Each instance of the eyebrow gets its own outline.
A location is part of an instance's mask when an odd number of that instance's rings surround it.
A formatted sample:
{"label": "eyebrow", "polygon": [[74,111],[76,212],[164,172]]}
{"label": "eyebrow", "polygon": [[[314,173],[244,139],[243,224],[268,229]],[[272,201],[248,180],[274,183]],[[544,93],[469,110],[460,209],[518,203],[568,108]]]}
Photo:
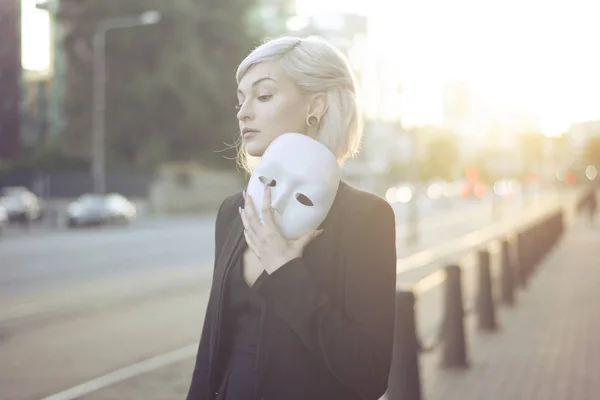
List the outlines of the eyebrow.
{"label": "eyebrow", "polygon": [[[262,77],[253,82],[251,86],[254,87],[260,83],[267,80],[272,80],[270,81],[276,82],[276,80],[270,77]],[[239,94],[243,94],[243,93],[238,87],[237,92]]]}

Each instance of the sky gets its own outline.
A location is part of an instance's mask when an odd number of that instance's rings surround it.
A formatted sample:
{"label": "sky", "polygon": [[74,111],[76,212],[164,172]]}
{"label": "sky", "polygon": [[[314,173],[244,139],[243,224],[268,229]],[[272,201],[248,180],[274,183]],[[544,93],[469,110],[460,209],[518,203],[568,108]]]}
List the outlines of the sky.
{"label": "sky", "polygon": [[[468,85],[476,106],[475,114],[481,118],[505,120],[514,119],[516,115],[527,115],[547,135],[555,135],[567,129],[570,123],[600,118],[600,59],[595,38],[600,38],[600,24],[593,20],[600,14],[600,5],[588,0],[449,0],[399,0],[395,2],[380,0],[297,0],[297,13],[306,16],[319,12],[336,11],[360,13],[369,17],[369,36],[367,40],[368,89],[364,93],[367,108],[387,119],[400,118],[414,125],[439,122],[441,116],[442,98],[441,89],[445,81],[459,81]],[[49,66],[48,19],[44,12],[35,9],[35,0],[23,0],[23,66],[27,69],[43,70]]]}
{"label": "sky", "polygon": [[[440,117],[441,98],[440,87],[447,81],[461,81],[469,86],[480,108],[477,112],[501,119],[514,114],[528,114],[547,135],[554,135],[566,130],[571,122],[600,118],[600,59],[597,55],[596,38],[600,38],[600,25],[595,20],[600,12],[600,4],[586,0],[555,0],[551,2],[539,0],[403,0],[388,3],[381,0],[298,0],[298,11],[309,15],[314,12],[337,10],[362,13],[370,18],[370,52],[379,71],[373,75],[383,82],[382,86],[396,90],[400,86],[404,95],[396,102],[386,102],[391,108],[386,115],[402,113],[404,118],[417,124],[438,121]],[[381,98],[381,91],[377,90],[370,94],[373,99]]]}
{"label": "sky", "polygon": [[44,71],[48,70],[50,59],[50,31],[49,20],[47,12],[35,8],[36,0],[22,0],[22,65],[24,69],[39,71]]}

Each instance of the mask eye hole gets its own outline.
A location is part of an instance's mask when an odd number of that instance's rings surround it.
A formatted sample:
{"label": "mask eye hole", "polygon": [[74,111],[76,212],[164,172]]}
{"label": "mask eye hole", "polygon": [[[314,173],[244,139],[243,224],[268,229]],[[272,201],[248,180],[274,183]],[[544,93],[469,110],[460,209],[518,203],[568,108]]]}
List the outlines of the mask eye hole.
{"label": "mask eye hole", "polygon": [[314,206],[313,202],[305,195],[301,193],[297,193],[295,197],[296,197],[297,201],[306,206],[312,207],[313,206]]}
{"label": "mask eye hole", "polygon": [[271,187],[275,187],[277,183],[276,184],[276,180],[262,176],[259,177],[260,182]]}

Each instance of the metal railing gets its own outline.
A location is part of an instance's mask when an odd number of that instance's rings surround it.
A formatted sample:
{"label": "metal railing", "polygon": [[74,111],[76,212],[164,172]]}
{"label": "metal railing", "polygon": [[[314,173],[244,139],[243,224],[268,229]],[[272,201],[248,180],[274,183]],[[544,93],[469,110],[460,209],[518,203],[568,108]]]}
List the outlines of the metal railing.
{"label": "metal railing", "polygon": [[[465,319],[471,313],[476,319],[478,330],[486,332],[498,331],[497,308],[500,304],[509,307],[515,306],[517,290],[525,288],[539,265],[564,234],[566,214],[568,206],[558,206],[512,226],[490,227],[462,237],[443,245],[436,254],[423,252],[399,261],[398,274],[422,270],[428,271],[425,275],[408,284],[399,279],[396,295],[396,320],[392,366],[386,400],[422,400],[422,393],[419,360],[422,353],[439,350],[441,368],[454,368],[463,369],[469,366],[467,343],[465,339]],[[438,285],[443,285],[441,296],[441,317],[430,335],[419,334],[417,304],[421,295]],[[470,278],[469,285],[464,285],[465,274]],[[575,208],[582,200],[582,196],[575,200]],[[470,290],[471,296],[465,296],[465,289]]]}

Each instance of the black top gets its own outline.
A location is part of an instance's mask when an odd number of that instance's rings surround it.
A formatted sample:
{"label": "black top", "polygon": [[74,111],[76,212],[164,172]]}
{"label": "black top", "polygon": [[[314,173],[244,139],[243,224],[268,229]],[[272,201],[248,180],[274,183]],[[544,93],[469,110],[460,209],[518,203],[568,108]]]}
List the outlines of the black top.
{"label": "black top", "polygon": [[262,304],[258,296],[248,285],[243,276],[242,257],[238,258],[229,274],[227,279],[223,319],[223,346],[225,363],[222,367],[221,382],[218,399],[235,400],[245,400],[252,399],[258,379],[256,362],[260,335],[260,325],[262,309]]}
{"label": "black top", "polygon": [[[395,217],[391,206],[382,199],[341,182],[334,202],[322,226],[323,233],[307,245],[301,257],[290,261],[272,273],[262,277],[249,290],[262,301],[260,339],[256,361],[258,388],[255,398],[267,400],[378,400],[387,389],[392,356],[396,289],[396,262]],[[229,358],[223,346],[223,339],[227,334],[223,324],[232,314],[225,304],[228,298],[227,287],[246,246],[244,228],[238,209],[245,204],[241,192],[224,200],[219,210],[215,226],[215,257],[213,281],[192,379],[187,400],[214,400],[220,398],[219,388],[223,381],[217,366]]]}

